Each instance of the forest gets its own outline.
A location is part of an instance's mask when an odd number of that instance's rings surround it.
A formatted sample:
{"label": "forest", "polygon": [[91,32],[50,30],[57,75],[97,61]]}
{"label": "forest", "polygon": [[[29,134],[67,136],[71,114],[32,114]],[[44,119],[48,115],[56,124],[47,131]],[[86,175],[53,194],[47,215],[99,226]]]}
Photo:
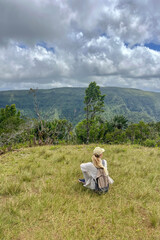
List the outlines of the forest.
{"label": "forest", "polygon": [[151,122],[139,121],[137,124],[130,121],[124,116],[120,114],[114,116],[111,120],[106,120],[104,117],[105,107],[104,102],[106,95],[101,93],[100,88],[95,82],[91,82],[85,92],[84,101],[84,119],[75,125],[74,125],[67,119],[55,119],[47,121],[41,115],[39,109],[36,91],[31,88],[31,92],[33,96],[34,106],[34,111],[37,118],[29,118],[22,116],[21,112],[16,109],[16,105],[14,103],[5,107],[0,109],[0,148],[1,153],[18,147],[53,144],[82,144],[95,143],[118,144],[139,144],[148,147],[153,147],[160,146],[160,122],[150,121]]}
{"label": "forest", "polygon": [[[129,120],[127,121],[137,123],[140,121],[149,122],[153,121],[155,122],[160,121],[160,93],[156,92],[149,92],[136,89],[121,88],[115,87],[100,87],[101,93],[105,95],[104,102],[104,112],[100,115],[106,120],[111,121],[115,115],[121,115],[125,116]],[[82,88],[78,87],[76,88],[70,87],[66,88],[62,88],[44,89],[36,89],[36,95],[38,104],[42,119],[47,121],[51,121],[56,118],[57,119],[65,119],[69,120],[72,124],[74,126],[85,118],[85,114],[84,110],[85,104],[84,105],[85,89],[87,88]],[[15,90],[11,91],[0,91],[0,108],[4,108],[8,105],[15,104],[17,109],[20,110],[22,117],[37,118],[34,105],[34,98],[33,93],[29,90]]]}

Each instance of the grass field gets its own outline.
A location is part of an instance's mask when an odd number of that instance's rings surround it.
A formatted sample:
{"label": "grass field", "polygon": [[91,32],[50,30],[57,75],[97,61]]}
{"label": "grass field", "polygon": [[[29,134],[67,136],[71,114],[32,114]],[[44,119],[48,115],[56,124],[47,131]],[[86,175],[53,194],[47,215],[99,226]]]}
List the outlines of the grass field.
{"label": "grass field", "polygon": [[59,240],[129,240],[160,240],[160,150],[157,148],[154,149],[137,146],[113,145],[99,145],[105,148],[104,158],[107,160],[109,173],[115,182],[110,188],[108,193],[100,196],[78,183],[77,179],[82,176],[79,165],[83,162],[91,161],[92,151],[96,145],[72,145],[68,146],[46,146],[22,149],[22,150],[5,154],[0,157],[0,240],[50,240],[54,239]]}

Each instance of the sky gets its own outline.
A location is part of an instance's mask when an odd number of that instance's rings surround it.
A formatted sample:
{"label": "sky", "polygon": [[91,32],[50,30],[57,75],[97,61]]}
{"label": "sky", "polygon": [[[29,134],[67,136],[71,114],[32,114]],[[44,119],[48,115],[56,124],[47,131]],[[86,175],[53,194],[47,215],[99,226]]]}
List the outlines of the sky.
{"label": "sky", "polygon": [[160,0],[94,0],[0,0],[0,91],[5,90],[26,89],[33,88],[46,89],[58,87],[87,87],[91,81],[95,81],[99,86],[106,87],[110,86],[130,88],[134,88],[152,91],[160,91]]}

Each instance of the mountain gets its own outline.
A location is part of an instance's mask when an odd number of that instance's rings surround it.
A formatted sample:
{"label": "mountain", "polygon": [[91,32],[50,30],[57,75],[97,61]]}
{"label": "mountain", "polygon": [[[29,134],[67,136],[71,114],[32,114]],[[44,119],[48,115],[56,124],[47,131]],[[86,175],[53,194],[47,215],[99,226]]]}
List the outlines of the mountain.
{"label": "mountain", "polygon": [[[138,122],[142,120],[146,122],[155,121],[160,121],[160,93],[150,92],[140,90],[136,89],[132,89],[113,87],[102,87],[101,90],[102,94],[106,94],[105,101],[105,111],[102,116],[110,121],[115,115],[124,115],[129,121],[134,122]],[[39,108],[41,115],[44,119],[51,120],[54,118],[65,118],[71,121],[74,125],[78,122],[84,119],[84,104],[85,88],[55,88],[53,89],[37,90],[36,95]],[[30,93],[29,90],[15,90],[11,91],[0,91],[0,108],[3,108],[7,105],[16,104],[16,108],[21,111],[22,115],[33,118],[37,116],[34,111],[34,99],[33,94]]]}

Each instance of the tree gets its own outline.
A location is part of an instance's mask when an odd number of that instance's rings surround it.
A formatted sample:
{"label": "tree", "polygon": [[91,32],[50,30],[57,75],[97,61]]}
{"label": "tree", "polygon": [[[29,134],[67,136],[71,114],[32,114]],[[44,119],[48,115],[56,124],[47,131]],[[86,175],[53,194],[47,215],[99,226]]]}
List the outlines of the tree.
{"label": "tree", "polygon": [[[41,140],[39,143],[44,144],[48,144],[57,143],[60,141],[70,141],[72,132],[72,125],[68,120],[64,119],[56,119],[51,122],[43,121],[43,131],[41,128],[41,122],[37,122],[32,131],[32,135],[36,137],[36,139]],[[39,131],[41,132],[41,136],[39,136]]]}
{"label": "tree", "polygon": [[128,126],[128,122],[127,124],[128,120],[122,115],[117,115],[113,118],[112,123],[113,121],[113,127],[123,130],[127,128]]}
{"label": "tree", "polygon": [[6,132],[12,132],[14,130],[18,129],[19,125],[23,122],[24,122],[20,117],[20,111],[17,111],[16,108],[15,104],[10,105],[12,106],[6,105],[6,107],[5,108],[1,108],[0,111],[0,134]]}
{"label": "tree", "polygon": [[6,105],[6,107],[5,108],[1,108],[0,111],[0,147],[2,147],[4,145],[10,145],[14,142],[15,138],[19,140],[17,136],[17,133],[22,132],[21,127],[24,123],[24,119],[22,119],[20,115],[20,111],[17,111],[16,108],[15,104],[10,105],[12,106]]}
{"label": "tree", "polygon": [[39,127],[38,129],[39,136],[39,140],[41,143],[42,138],[41,140],[43,128],[43,123],[39,110],[38,102],[37,98],[37,94],[35,93],[37,93],[37,89],[34,89],[30,88],[29,93],[33,94],[34,100],[34,109],[39,121],[40,121],[41,125],[41,132]]}
{"label": "tree", "polygon": [[83,120],[76,125],[75,130],[76,135],[78,143],[86,143],[87,139],[86,123],[86,119]]}
{"label": "tree", "polygon": [[37,98],[37,89],[30,88],[29,93],[33,94],[34,102],[34,109],[39,121],[41,121],[41,116],[40,115],[38,103]]}
{"label": "tree", "polygon": [[105,95],[101,95],[100,87],[96,85],[96,82],[91,82],[88,87],[85,91],[85,100],[84,98],[85,107],[84,109],[86,113],[86,121],[87,139],[87,145],[89,142],[90,129],[92,122],[93,121],[94,121],[96,116],[101,112],[103,112],[104,102]]}

